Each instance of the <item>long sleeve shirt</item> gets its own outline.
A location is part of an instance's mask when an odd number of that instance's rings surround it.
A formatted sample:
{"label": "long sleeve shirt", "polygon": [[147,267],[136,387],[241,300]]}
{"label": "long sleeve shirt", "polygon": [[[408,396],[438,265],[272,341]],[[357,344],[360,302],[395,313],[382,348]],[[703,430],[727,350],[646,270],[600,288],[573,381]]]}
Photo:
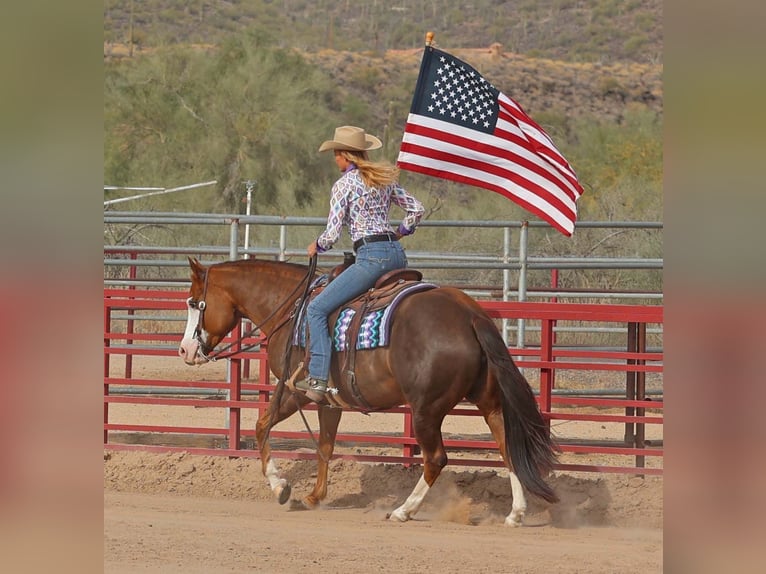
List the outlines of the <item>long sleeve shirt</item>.
{"label": "long sleeve shirt", "polygon": [[331,192],[330,209],[326,228],[317,239],[318,251],[327,251],[339,240],[344,223],[348,228],[352,241],[371,235],[395,232],[389,222],[389,211],[392,203],[402,208],[406,213],[398,229],[400,235],[408,235],[414,232],[424,213],[424,206],[397,183],[381,188],[367,188],[358,169],[349,169],[334,184]]}

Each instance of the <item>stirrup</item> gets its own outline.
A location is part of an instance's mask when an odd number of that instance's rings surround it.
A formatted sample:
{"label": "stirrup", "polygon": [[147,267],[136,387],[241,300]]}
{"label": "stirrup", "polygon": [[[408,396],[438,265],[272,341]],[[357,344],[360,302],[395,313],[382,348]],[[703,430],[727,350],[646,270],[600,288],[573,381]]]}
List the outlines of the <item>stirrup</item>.
{"label": "stirrup", "polygon": [[305,393],[306,397],[315,403],[322,404],[326,403],[325,395],[327,391],[327,381],[310,377],[304,379],[295,383],[295,388]]}

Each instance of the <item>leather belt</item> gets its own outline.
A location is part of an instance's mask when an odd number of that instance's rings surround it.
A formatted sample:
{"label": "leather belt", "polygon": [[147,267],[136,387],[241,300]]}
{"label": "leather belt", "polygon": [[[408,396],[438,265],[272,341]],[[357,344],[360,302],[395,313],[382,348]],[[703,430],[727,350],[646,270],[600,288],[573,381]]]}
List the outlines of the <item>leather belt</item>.
{"label": "leather belt", "polygon": [[385,233],[384,234],[380,234],[363,237],[353,243],[353,247],[354,251],[356,251],[365,244],[378,242],[385,241],[396,241],[397,239],[394,233]]}

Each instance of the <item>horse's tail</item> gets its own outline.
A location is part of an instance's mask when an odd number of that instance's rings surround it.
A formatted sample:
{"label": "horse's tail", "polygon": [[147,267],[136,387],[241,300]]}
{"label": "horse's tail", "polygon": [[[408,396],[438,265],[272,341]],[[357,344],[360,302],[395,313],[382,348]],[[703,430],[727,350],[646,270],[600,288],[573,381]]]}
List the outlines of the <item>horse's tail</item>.
{"label": "horse's tail", "polygon": [[504,424],[506,457],[511,461],[514,470],[523,486],[531,493],[551,503],[558,501],[558,497],[543,478],[549,474],[556,462],[556,453],[558,449],[551,437],[549,429],[545,424],[530,385],[514,363],[494,323],[487,317],[478,316],[471,322],[477,339],[487,357],[488,367],[496,379],[502,395],[502,407]]}

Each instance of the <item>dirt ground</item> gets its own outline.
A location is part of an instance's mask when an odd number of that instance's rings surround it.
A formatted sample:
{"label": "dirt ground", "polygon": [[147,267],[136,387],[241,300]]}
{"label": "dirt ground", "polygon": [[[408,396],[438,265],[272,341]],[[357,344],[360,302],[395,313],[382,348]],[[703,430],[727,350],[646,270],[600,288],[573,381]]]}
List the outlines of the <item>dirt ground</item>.
{"label": "dirt ground", "polygon": [[[523,528],[509,528],[502,524],[511,507],[510,485],[505,471],[447,466],[413,521],[402,524],[388,521],[385,516],[404,501],[420,477],[420,468],[337,460],[331,462],[328,498],[318,510],[296,511],[275,501],[262,475],[259,460],[201,456],[184,453],[165,454],[104,450],[104,572],[121,574],[134,572],[195,573],[254,571],[268,573],[309,572],[401,572],[405,571],[551,573],[649,573],[662,571],[663,478],[591,473],[556,473],[549,479],[562,501],[554,505],[530,498]],[[211,418],[221,422],[223,414],[212,408],[190,413],[179,407],[170,414],[135,405],[111,405],[110,420],[148,424],[159,419],[173,425],[172,416]],[[278,459],[278,465],[292,486],[294,499],[306,495],[314,484],[315,462]],[[384,426],[390,422],[381,414],[368,417],[348,412],[341,422],[341,431],[359,430],[362,425]],[[568,423],[559,432],[584,438],[621,431],[608,425],[582,426]],[[136,364],[134,376],[154,377],[156,365]],[[463,427],[484,423],[477,417],[463,417],[451,425]],[[218,374],[190,369],[183,376],[214,378]],[[284,428],[300,428],[297,416]],[[581,456],[568,455],[578,463],[590,463]]]}

